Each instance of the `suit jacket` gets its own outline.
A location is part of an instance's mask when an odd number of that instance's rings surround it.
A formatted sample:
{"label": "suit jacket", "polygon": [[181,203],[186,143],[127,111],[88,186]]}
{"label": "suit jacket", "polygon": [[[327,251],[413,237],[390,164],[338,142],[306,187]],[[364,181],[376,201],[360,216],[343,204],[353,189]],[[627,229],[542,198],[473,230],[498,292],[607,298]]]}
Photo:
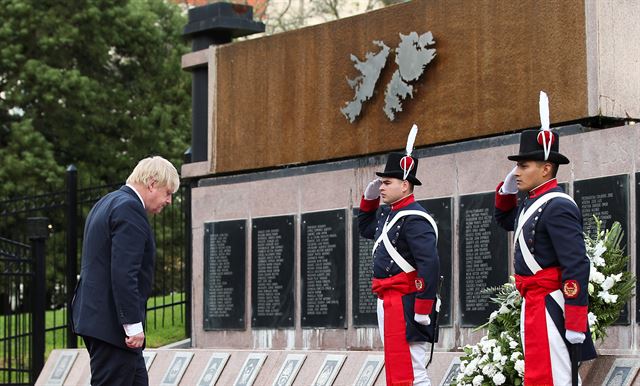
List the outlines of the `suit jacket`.
{"label": "suit jacket", "polygon": [[[99,200],[89,212],[85,225],[80,276],[72,304],[74,330],[76,334],[96,338],[122,348],[127,349],[123,324],[145,323],[146,303],[151,293],[155,259],[155,239],[146,212],[141,201],[131,188],[124,186],[118,190],[110,193]],[[137,352],[142,349],[130,349]]]}

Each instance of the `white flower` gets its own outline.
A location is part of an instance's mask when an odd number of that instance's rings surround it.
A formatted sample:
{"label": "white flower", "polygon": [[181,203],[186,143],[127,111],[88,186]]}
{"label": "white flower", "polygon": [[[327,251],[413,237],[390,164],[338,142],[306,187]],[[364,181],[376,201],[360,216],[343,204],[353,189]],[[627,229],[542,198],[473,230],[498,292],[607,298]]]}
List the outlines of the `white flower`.
{"label": "white flower", "polygon": [[623,273],[622,272],[616,275],[612,275],[609,277],[613,278],[613,279],[616,283],[621,281]]}
{"label": "white flower", "polygon": [[607,265],[605,259],[601,257],[597,257],[592,259],[592,262],[594,265],[599,267]]}
{"label": "white flower", "polygon": [[509,308],[503,304],[498,311],[499,314],[505,314],[510,312]]}
{"label": "white flower", "polygon": [[523,376],[524,372],[524,360],[517,360],[515,363],[514,368],[518,373],[521,376]]}
{"label": "white flower", "polygon": [[510,358],[512,362],[516,362],[522,355],[520,352],[516,351],[512,353]]}
{"label": "white flower", "polygon": [[498,315],[498,311],[494,311],[490,314],[489,319],[489,321],[493,321]]}
{"label": "white flower", "polygon": [[494,350],[493,361],[501,362],[503,357],[505,357],[499,352],[496,353]]}
{"label": "white flower", "polygon": [[495,340],[493,339],[486,339],[485,340],[486,336],[481,339],[481,340],[479,344],[481,348],[482,352],[487,353],[491,352],[492,349],[495,345]]}
{"label": "white flower", "polygon": [[597,320],[597,316],[591,312],[589,312],[588,315],[588,322],[589,326],[594,326]]}
{"label": "white flower", "polygon": [[516,341],[512,340],[509,342],[509,346],[512,350],[516,348],[517,348],[518,344]]}
{"label": "white flower", "polygon": [[475,358],[468,364],[469,365],[465,368],[464,373],[466,376],[470,376],[476,372],[478,360]]}
{"label": "white flower", "polygon": [[456,381],[459,383],[463,380],[464,376],[464,374],[462,373],[458,373],[457,378],[456,376]]}
{"label": "white flower", "polygon": [[593,282],[597,284],[602,284],[605,280],[605,276],[594,267],[591,268],[590,274],[589,281]]}
{"label": "white flower", "polygon": [[502,373],[498,372],[498,373],[494,375],[492,379],[495,385],[502,385],[506,380],[506,378]]}
{"label": "white flower", "polygon": [[474,386],[481,386],[484,379],[485,378],[481,375],[476,375],[473,379],[472,383],[473,385]]}
{"label": "white flower", "polygon": [[482,373],[490,377],[492,377],[497,371],[497,370],[493,364],[489,364],[482,369]]}
{"label": "white flower", "polygon": [[589,295],[592,295],[595,290],[595,287],[591,281],[588,285],[588,291]]}
{"label": "white flower", "polygon": [[613,277],[609,276],[610,277],[607,277],[601,285],[603,290],[606,291],[607,291],[613,287],[615,283],[615,281]]}
{"label": "white flower", "polygon": [[613,294],[609,294],[608,291],[600,291],[597,296],[602,299],[606,303],[616,303],[617,301],[618,295]]}
{"label": "white flower", "polygon": [[606,248],[604,245],[604,241],[601,240],[590,250],[591,260],[595,266],[604,266],[606,263],[602,255],[606,250]]}

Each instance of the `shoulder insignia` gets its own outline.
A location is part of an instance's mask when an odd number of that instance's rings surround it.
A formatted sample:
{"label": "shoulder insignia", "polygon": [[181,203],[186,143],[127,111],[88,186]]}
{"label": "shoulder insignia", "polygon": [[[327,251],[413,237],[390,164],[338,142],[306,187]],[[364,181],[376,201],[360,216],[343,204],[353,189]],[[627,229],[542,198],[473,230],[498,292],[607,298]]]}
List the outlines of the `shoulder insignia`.
{"label": "shoulder insignia", "polygon": [[578,295],[580,291],[579,285],[577,281],[575,280],[568,280],[564,282],[563,287],[563,293],[566,298],[576,298]]}

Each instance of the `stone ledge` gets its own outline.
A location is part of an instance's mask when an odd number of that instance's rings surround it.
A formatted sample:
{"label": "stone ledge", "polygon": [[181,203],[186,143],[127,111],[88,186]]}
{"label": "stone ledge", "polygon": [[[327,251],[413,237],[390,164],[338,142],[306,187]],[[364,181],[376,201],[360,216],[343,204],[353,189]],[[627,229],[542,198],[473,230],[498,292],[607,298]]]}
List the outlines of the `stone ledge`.
{"label": "stone ledge", "polygon": [[207,161],[200,162],[195,162],[182,165],[181,170],[181,177],[184,178],[201,177],[210,174],[210,163]]}
{"label": "stone ledge", "polygon": [[[239,375],[248,356],[253,353],[267,354],[264,363],[259,369],[253,385],[273,385],[288,354],[301,354],[306,357],[292,385],[297,386],[310,385],[318,374],[326,357],[333,354],[344,355],[345,359],[333,383],[334,386],[345,386],[354,384],[364,363],[370,355],[384,355],[379,351],[314,351],[294,350],[290,351],[276,350],[220,350],[198,349],[148,349],[144,353],[152,358],[149,368],[149,377],[150,385],[165,385],[166,376],[176,355],[188,357],[187,366],[177,385],[186,386],[196,385],[206,369],[209,360],[213,354],[225,353],[230,355],[215,385],[232,385]],[[63,354],[74,358],[71,368],[66,376],[62,385],[89,386],[90,373],[88,353],[83,349],[53,350],[35,385],[46,385],[54,375],[64,373],[56,368],[59,360]],[[581,366],[580,371],[584,386],[596,386],[603,385],[607,376],[614,373],[610,371],[619,359],[640,363],[640,356],[616,356],[604,355]],[[458,359],[462,352],[436,352],[432,363],[429,368],[432,385],[440,385],[448,372],[453,361]],[[636,365],[625,385],[640,385]],[[379,386],[385,385],[384,366],[372,385]]]}

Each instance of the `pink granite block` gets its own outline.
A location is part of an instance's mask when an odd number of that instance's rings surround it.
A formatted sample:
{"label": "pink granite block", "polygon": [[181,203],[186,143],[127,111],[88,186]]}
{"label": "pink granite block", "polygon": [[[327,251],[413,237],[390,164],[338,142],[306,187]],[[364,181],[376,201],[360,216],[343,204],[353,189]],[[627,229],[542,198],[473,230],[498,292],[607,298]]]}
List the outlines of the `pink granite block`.
{"label": "pink granite block", "polygon": [[424,158],[420,158],[417,173],[417,178],[422,182],[422,186],[416,187],[414,191],[415,197],[419,200],[440,197],[452,196],[456,191],[458,175],[456,161],[449,155]]}
{"label": "pink granite block", "polygon": [[624,174],[633,171],[634,162],[640,125],[618,127],[602,130],[598,130],[582,134],[563,137],[560,141],[560,152],[566,155],[571,161],[570,165],[576,180],[592,178],[609,175]]}

